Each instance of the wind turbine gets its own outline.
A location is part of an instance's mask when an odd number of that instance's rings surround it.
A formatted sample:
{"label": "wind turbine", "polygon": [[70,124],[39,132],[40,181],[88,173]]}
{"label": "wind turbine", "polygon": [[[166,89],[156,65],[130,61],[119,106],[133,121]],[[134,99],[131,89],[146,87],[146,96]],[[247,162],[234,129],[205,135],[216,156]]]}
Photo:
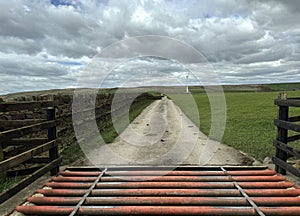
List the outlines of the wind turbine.
{"label": "wind turbine", "polygon": [[186,78],[186,93],[189,93],[189,87],[188,89],[189,85],[188,87],[188,81],[189,75],[187,71]]}

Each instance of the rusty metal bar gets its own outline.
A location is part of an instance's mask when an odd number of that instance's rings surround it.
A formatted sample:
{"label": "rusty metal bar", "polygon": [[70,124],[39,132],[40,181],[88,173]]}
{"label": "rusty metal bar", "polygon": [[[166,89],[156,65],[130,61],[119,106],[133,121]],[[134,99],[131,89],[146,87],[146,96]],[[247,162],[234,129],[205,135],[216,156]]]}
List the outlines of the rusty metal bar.
{"label": "rusty metal bar", "polygon": [[[95,189],[91,191],[90,196],[203,196],[218,197],[229,196],[231,197],[240,196],[240,192],[235,189]],[[254,197],[295,197],[300,196],[300,189],[245,189],[245,191],[249,196]],[[83,196],[87,191],[83,189],[40,189],[36,191],[46,196],[72,196],[74,197],[79,196]]]}
{"label": "rusty metal bar", "polygon": [[236,188],[238,188],[238,189],[241,193],[246,199],[255,210],[260,216],[265,216],[265,215],[260,209],[257,205],[247,194],[239,185],[237,182],[234,182]]}
{"label": "rusty metal bar", "polygon": [[[79,215],[85,215],[83,214],[94,215],[240,215],[256,215],[252,208],[227,208],[227,209],[215,207],[200,207],[192,206],[184,207],[174,206],[170,207],[162,206],[121,206],[117,207],[109,206],[102,207],[96,206],[98,207],[82,207],[78,212]],[[52,214],[57,214],[55,215],[64,214],[68,214],[72,208],[68,207],[53,208],[52,206],[45,206],[41,208],[40,206],[31,206],[31,208],[26,206],[22,207],[17,209],[17,210],[26,214],[42,214],[46,212]]]}
{"label": "rusty metal bar", "polygon": [[98,182],[99,182],[101,178],[104,174],[106,172],[107,168],[105,170],[101,172],[95,181],[90,187],[89,189],[84,195],[78,202],[78,203],[70,214],[69,216],[74,216],[78,211],[81,206],[85,201],[91,192],[95,187]]}
{"label": "rusty metal bar", "polygon": [[[260,216],[265,216],[265,214],[261,211],[257,205],[240,186],[234,179],[232,179],[235,186],[243,196],[244,197],[245,197],[248,202],[255,210]],[[223,170],[225,174],[227,174],[231,179],[232,177],[232,176],[228,174],[226,169],[222,167],[221,166],[222,172]]]}
{"label": "rusty metal bar", "polygon": [[[87,197],[82,204],[89,205],[174,205],[178,206],[185,205],[199,205],[222,206],[248,206],[248,202],[247,198],[243,197],[191,197],[181,196],[173,197],[167,196],[161,197],[146,196],[136,197],[130,196],[132,197]],[[300,197],[268,197],[267,199],[264,197],[255,197],[251,199],[255,204],[265,206],[292,206],[300,204]],[[80,197],[31,197],[26,200],[33,204],[42,205],[75,205],[83,199]]]}
{"label": "rusty metal bar", "polygon": [[[185,168],[181,170],[180,167],[170,172],[166,172],[158,167],[142,169],[143,167],[126,168],[122,171],[118,166],[101,172],[93,168],[86,169],[82,168],[74,169],[69,169],[61,173],[44,186],[50,187],[36,191],[42,196],[34,196],[27,199],[31,206],[20,206],[16,208],[21,213],[33,215],[99,215],[222,215],[299,215],[300,210],[300,189],[283,177],[266,168],[239,168],[230,167],[228,171],[223,167],[204,168],[193,170],[193,167]],[[164,173],[163,177],[158,175]]]}
{"label": "rusty metal bar", "polygon": [[[235,188],[233,182],[102,182],[97,184],[95,188],[111,189],[130,188],[184,188],[196,188],[225,189]],[[281,189],[295,186],[292,183],[287,181],[281,181],[279,182],[240,182],[239,185],[246,189],[260,189],[258,188],[265,189]],[[91,183],[65,182],[50,182],[45,185],[54,188],[60,188],[71,189],[69,188],[78,189],[83,189],[88,188],[93,184]]]}
{"label": "rusty metal bar", "polygon": [[[156,181],[167,182],[222,182],[236,181],[241,182],[266,182],[264,181],[272,182],[272,181],[276,182],[285,180],[284,176],[275,175],[273,176],[231,176],[233,177],[225,176],[128,176],[108,177],[104,177],[100,180],[103,182],[130,181],[146,181],[148,180],[158,182]],[[53,181],[60,182],[94,182],[98,177],[75,177],[53,177]]]}
{"label": "rusty metal bar", "polygon": [[[151,171],[107,171],[105,175],[103,176],[164,176],[162,175],[169,176],[225,176],[225,174],[221,171],[185,171],[187,170],[179,171],[170,171],[166,172],[166,171],[153,170]],[[228,173],[232,176],[239,176],[268,175],[274,175],[277,173],[273,170],[269,169],[264,169],[266,170],[248,170],[228,171]],[[100,172],[94,171],[64,171],[59,173],[61,174],[59,175],[66,176],[82,176],[87,177],[94,176],[98,176]]]}
{"label": "rusty metal bar", "polygon": [[[139,176],[146,175],[169,175],[190,176],[221,176],[225,174],[221,171],[196,171],[198,170],[192,171],[188,171],[184,170],[182,171],[176,170],[174,171],[165,172],[161,171],[110,171],[106,174],[108,175],[115,176],[122,175],[120,176],[127,175],[135,175]],[[270,169],[267,169],[263,170],[246,170],[228,171],[232,176],[236,176],[236,175],[240,176],[245,175],[251,176],[252,175],[272,175],[276,174],[276,172]]]}
{"label": "rusty metal bar", "polygon": [[[219,166],[134,166],[130,165],[128,166],[115,166],[109,167],[109,168],[108,172],[115,171],[160,171],[169,172],[173,170],[174,171],[222,171]],[[247,170],[251,171],[256,170],[265,170],[269,168],[266,166],[222,166],[227,169],[225,170],[232,171]],[[94,166],[82,166],[78,167],[74,166],[76,167],[68,167],[67,170],[70,171],[97,171],[102,170],[106,167]]]}
{"label": "rusty metal bar", "polygon": [[[242,197],[225,197],[221,198],[215,197],[212,198],[208,197],[88,197],[83,204],[88,205],[180,205],[199,205],[222,206],[246,206],[248,203],[246,199]],[[27,200],[34,204],[42,205],[46,204],[51,205],[74,205],[82,199],[79,197],[31,197]]]}
{"label": "rusty metal bar", "polygon": [[[107,189],[138,188],[212,188],[210,189],[217,188],[224,188],[222,189],[229,188],[227,189],[234,188],[234,187],[233,183],[229,182],[224,182],[220,183],[214,182],[215,183],[201,182],[103,182],[98,184],[97,183],[96,188],[100,189],[101,188]],[[75,188],[82,189],[88,188],[93,184],[89,183],[65,182],[64,182],[50,182],[45,185],[54,188],[72,188],[77,189]]]}
{"label": "rusty metal bar", "polygon": [[[241,216],[242,215],[257,215],[255,211],[252,207],[219,207],[197,206],[117,206],[119,207],[111,206],[96,206],[92,207],[81,207],[78,212],[78,215],[213,215],[230,215],[232,216],[237,215]],[[32,215],[41,214],[64,215],[69,214],[73,209],[73,207],[63,206],[58,207],[56,206],[19,206],[16,210],[22,213]],[[266,215],[291,216],[299,216],[300,207],[294,207],[261,207],[261,209]]]}
{"label": "rusty metal bar", "polygon": [[[223,190],[215,189],[96,189],[91,192],[90,196],[198,196],[221,197],[228,196],[233,197],[240,196],[240,194],[237,190],[233,189],[221,189]],[[79,189],[50,189],[52,190],[46,189],[41,189],[36,192],[46,195],[44,196],[62,196],[66,197],[70,196],[75,197],[84,195],[85,190]],[[300,195],[300,189],[298,194]]]}

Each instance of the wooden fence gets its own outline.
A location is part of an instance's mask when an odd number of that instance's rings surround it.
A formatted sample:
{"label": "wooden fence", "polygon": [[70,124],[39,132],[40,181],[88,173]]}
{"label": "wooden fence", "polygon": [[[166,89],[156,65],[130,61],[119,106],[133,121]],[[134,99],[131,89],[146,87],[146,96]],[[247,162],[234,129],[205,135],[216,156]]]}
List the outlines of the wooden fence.
{"label": "wooden fence", "polygon": [[[285,93],[281,93],[278,99],[275,99],[274,103],[278,106],[278,118],[274,122],[278,129],[277,138],[273,142],[276,148],[276,156],[272,158],[272,159],[276,166],[276,171],[284,175],[285,175],[287,171],[300,178],[300,170],[287,163],[288,157],[294,157],[296,160],[300,160],[300,150],[296,148],[291,146],[291,142],[296,142],[300,140],[300,115],[294,116],[289,116],[289,111],[291,107],[295,107],[300,110],[300,98],[287,98]],[[289,135],[289,131],[293,133],[292,135]]]}
{"label": "wooden fence", "polygon": [[44,111],[44,118],[38,119],[27,119],[1,120],[0,123],[2,130],[0,133],[0,172],[3,178],[22,175],[26,175],[26,177],[14,186],[0,195],[0,204],[12,196],[49,171],[54,176],[59,170],[59,164],[61,160],[58,154],[58,146],[60,141],[56,136],[56,128],[57,122],[55,118],[55,110],[53,101],[37,101],[35,102],[20,102],[0,103],[0,112],[12,111],[20,109],[21,106],[23,109],[30,110],[39,109]]}
{"label": "wooden fence", "polygon": [[[103,130],[111,125],[111,113],[114,112],[118,117],[129,111],[125,109],[133,95],[128,94],[124,94],[119,101],[115,102],[112,110],[111,105],[114,94],[108,94],[99,94],[94,109],[82,109],[77,110],[72,107],[72,98],[68,96],[56,95],[58,98],[52,97],[47,101],[28,101],[0,102],[0,114],[5,117],[0,122],[0,171],[9,177],[23,175],[29,175],[14,187],[0,194],[0,203],[1,203],[49,171],[53,175],[57,174],[61,160],[58,153],[62,149],[67,148],[72,144],[64,143],[71,138],[71,142],[76,142],[76,138],[73,127],[72,116],[79,115],[82,121],[75,123],[82,125],[89,121],[96,119],[100,124],[98,129]],[[155,96],[145,93],[138,96],[133,103],[142,103],[147,100],[152,100],[161,99],[161,96]],[[89,103],[90,99],[88,95],[81,94],[80,96],[84,102]]]}

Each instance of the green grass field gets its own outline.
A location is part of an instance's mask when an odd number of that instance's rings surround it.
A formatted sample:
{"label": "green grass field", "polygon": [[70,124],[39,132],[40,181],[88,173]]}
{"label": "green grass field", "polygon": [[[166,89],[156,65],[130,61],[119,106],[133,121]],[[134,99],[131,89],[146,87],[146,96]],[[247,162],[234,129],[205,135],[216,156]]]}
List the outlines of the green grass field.
{"label": "green grass field", "polygon": [[[277,117],[277,106],[274,105],[274,101],[278,96],[280,92],[226,92],[225,94],[227,110],[227,116],[225,132],[223,137],[222,142],[237,149],[241,150],[261,161],[267,156],[272,156],[275,152],[275,148],[272,143],[272,141],[276,136],[276,128],[273,124],[274,119]],[[207,95],[204,93],[195,93],[193,95],[199,111],[200,121],[200,130],[207,135],[209,134],[211,123],[211,115],[210,104]],[[191,108],[190,101],[187,99],[192,96],[185,94],[179,94],[177,95],[169,95],[180,107],[193,122],[197,123],[197,116]],[[288,97],[293,97],[300,96],[300,91],[288,91]],[[290,111],[290,115],[300,115],[300,110],[293,107]],[[296,145],[300,146],[298,141]]]}

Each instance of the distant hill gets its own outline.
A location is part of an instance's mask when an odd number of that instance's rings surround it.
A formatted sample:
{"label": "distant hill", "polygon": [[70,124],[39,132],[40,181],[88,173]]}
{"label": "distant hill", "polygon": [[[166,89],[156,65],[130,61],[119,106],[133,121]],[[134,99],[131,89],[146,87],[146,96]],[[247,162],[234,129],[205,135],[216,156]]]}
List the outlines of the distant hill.
{"label": "distant hill", "polygon": [[278,91],[287,91],[296,90],[300,90],[300,83],[277,83],[275,84],[266,84],[265,86],[269,88],[271,89],[269,90]]}
{"label": "distant hill", "polygon": [[[14,100],[21,101],[43,100],[43,97],[47,98],[47,96],[52,95],[73,95],[75,90],[74,88],[70,88],[68,89],[56,89],[44,90],[36,91],[20,92],[3,95],[0,95],[0,102],[1,100],[1,99],[5,101],[16,101]],[[117,90],[115,89],[101,89],[83,88],[79,90],[86,91],[90,91],[94,92],[97,91],[100,93],[112,93]]]}
{"label": "distant hill", "polygon": [[[293,91],[300,90],[300,82],[296,83],[284,83],[262,84],[252,84],[230,85],[222,85],[224,92],[254,92],[277,91]],[[74,89],[50,89],[52,90],[34,91],[14,93],[5,95],[0,95],[0,98],[5,101],[16,100],[17,98],[38,97],[45,95],[58,94],[70,95],[74,93]],[[101,93],[113,93],[118,90],[125,92],[127,91],[130,92],[137,90],[140,92],[144,90],[148,92],[150,91],[163,92],[180,92],[185,93],[185,86],[155,86],[149,87],[143,86],[145,87],[131,88],[125,88],[117,89],[119,88],[105,89],[99,89],[98,92]],[[205,91],[203,86],[189,86],[190,93],[204,93]],[[86,89],[87,91],[92,89]]]}
{"label": "distant hill", "polygon": [[[256,92],[275,91],[289,91],[300,90],[300,83],[275,83],[271,84],[251,84],[231,85],[224,85],[222,86],[224,91],[227,92]],[[192,93],[200,93],[204,92],[204,88],[201,86],[190,86],[189,89]]]}

